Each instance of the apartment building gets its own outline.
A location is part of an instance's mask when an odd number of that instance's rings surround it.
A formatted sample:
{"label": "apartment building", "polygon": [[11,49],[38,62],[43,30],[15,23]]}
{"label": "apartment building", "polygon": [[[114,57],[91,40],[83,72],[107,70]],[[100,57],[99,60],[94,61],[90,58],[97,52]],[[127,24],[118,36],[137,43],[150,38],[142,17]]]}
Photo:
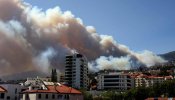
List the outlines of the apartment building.
{"label": "apartment building", "polygon": [[99,73],[97,77],[98,85],[98,89],[101,90],[109,90],[113,89],[119,91],[124,91],[129,89],[133,87],[134,87],[134,81],[131,77],[130,75],[122,73],[123,72],[106,72],[102,73]]}
{"label": "apartment building", "polygon": [[80,54],[76,53],[75,53],[71,55],[67,55],[66,57],[65,66],[65,81],[67,84],[68,85],[71,87],[78,88],[78,89],[82,88],[87,89],[88,85],[88,65],[87,58],[84,56]]}
{"label": "apartment building", "polygon": [[158,83],[159,84],[163,83],[165,80],[169,80],[173,79],[173,76],[163,76],[165,77],[157,76],[150,76],[142,74],[140,74],[133,76],[132,74],[132,78],[134,78],[135,82],[135,87],[144,86],[146,87],[153,86],[153,85]]}

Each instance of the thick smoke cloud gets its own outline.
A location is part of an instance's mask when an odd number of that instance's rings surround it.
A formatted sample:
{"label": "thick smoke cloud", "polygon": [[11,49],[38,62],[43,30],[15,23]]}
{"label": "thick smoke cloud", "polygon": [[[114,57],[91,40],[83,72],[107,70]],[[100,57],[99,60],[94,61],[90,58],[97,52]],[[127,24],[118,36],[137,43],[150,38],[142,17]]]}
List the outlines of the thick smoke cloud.
{"label": "thick smoke cloud", "polygon": [[62,12],[59,7],[52,8],[45,11],[37,7],[34,7],[31,5],[19,0],[0,0],[0,75],[6,75],[30,71],[36,71],[48,72],[49,67],[54,67],[60,70],[64,70],[64,61],[65,55],[72,53],[72,49],[86,56],[90,62],[89,65],[97,70],[104,69],[127,69],[131,68],[131,66],[139,64],[148,66],[156,64],[165,62],[166,61],[157,56],[153,53],[149,51],[145,51],[141,53],[139,53],[132,51],[126,46],[118,43],[114,40],[112,36],[103,35],[99,35],[96,30],[93,26],[85,26],[80,18],[77,18],[69,11]]}
{"label": "thick smoke cloud", "polygon": [[[96,60],[95,63],[89,63],[89,66],[90,70],[94,70],[96,71],[106,69],[122,70],[128,70],[130,69],[132,65],[130,64],[132,64],[131,59],[129,56],[121,57],[118,58],[118,57],[109,56],[109,57],[102,56]],[[93,67],[96,66],[96,68]]]}

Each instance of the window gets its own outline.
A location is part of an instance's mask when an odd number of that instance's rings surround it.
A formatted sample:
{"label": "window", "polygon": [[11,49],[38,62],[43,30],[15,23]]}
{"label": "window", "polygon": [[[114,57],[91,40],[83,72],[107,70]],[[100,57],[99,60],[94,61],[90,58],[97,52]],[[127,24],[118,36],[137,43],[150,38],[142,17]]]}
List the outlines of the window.
{"label": "window", "polygon": [[15,100],[17,100],[17,96],[15,96]]}
{"label": "window", "polygon": [[38,99],[41,99],[41,94],[38,94]]}
{"label": "window", "polygon": [[27,93],[25,96],[26,99],[29,99],[29,95]]}
{"label": "window", "polygon": [[52,98],[53,99],[55,99],[55,95],[53,93]]}
{"label": "window", "polygon": [[15,90],[15,94],[17,94],[17,87]]}
{"label": "window", "polygon": [[65,95],[64,99],[65,97],[65,99],[69,100],[69,95]]}
{"label": "window", "polygon": [[48,94],[46,94],[45,98],[48,99]]}
{"label": "window", "polygon": [[10,96],[7,96],[7,100],[10,100]]}
{"label": "window", "polygon": [[69,95],[67,95],[67,99],[69,100]]}
{"label": "window", "polygon": [[4,99],[3,98],[6,96],[4,95],[6,94],[2,93],[0,94],[0,98]]}
{"label": "window", "polygon": [[58,99],[62,99],[62,95],[58,95],[57,97]]}

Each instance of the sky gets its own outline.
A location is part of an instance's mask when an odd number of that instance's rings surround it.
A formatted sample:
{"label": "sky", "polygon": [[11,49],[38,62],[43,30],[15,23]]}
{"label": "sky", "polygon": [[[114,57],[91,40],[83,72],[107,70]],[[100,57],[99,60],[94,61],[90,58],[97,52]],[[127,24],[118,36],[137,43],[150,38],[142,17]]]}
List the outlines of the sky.
{"label": "sky", "polygon": [[175,1],[173,0],[24,0],[24,1],[44,10],[58,6],[64,11],[70,10],[75,16],[80,18],[83,20],[84,24],[89,26],[94,26],[99,34],[104,34],[113,36],[113,37],[117,42],[128,46],[131,50],[136,51],[150,50],[157,54],[160,54],[172,51],[174,51],[175,49],[174,42],[175,44]]}

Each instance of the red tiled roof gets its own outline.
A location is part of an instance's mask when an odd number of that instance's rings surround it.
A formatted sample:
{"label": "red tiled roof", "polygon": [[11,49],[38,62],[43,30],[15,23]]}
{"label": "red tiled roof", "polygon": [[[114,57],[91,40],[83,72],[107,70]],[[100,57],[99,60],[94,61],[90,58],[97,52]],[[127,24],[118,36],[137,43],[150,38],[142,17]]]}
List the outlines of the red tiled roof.
{"label": "red tiled roof", "polygon": [[27,90],[22,93],[56,93],[69,94],[81,94],[81,92],[75,89],[64,85],[59,85],[61,86],[57,85],[58,86],[50,85],[45,86],[48,88],[45,90]]}
{"label": "red tiled roof", "polygon": [[163,78],[165,77],[155,76],[148,76],[148,78]]}
{"label": "red tiled roof", "polygon": [[130,76],[133,78],[162,78],[173,79],[173,77],[171,76],[163,76],[165,77],[159,76],[152,76],[154,75],[150,76],[143,74],[131,74]]}
{"label": "red tiled roof", "polygon": [[173,76],[165,76],[166,79],[173,79]]}
{"label": "red tiled roof", "polygon": [[1,86],[0,87],[0,93],[3,92],[7,92],[7,90]]}
{"label": "red tiled roof", "polygon": [[144,100],[153,100],[157,99],[158,100],[171,100],[169,99],[174,100],[175,100],[174,96],[173,98],[163,98],[159,97],[157,98],[148,98]]}

